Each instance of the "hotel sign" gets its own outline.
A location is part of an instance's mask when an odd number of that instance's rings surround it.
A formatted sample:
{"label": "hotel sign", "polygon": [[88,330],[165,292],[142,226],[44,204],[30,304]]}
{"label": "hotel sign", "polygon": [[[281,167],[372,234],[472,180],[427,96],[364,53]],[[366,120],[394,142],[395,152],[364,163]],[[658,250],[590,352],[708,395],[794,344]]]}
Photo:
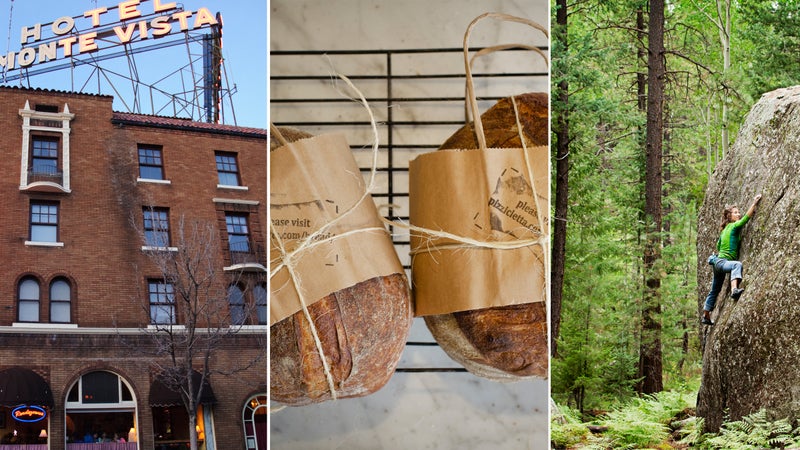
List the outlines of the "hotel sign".
{"label": "hotel sign", "polygon": [[23,405],[17,407],[12,410],[12,416],[16,421],[29,423],[41,421],[45,418],[47,414],[45,409],[39,406],[27,405]]}
{"label": "hotel sign", "polygon": [[[160,0],[153,0],[152,7],[145,8],[141,5],[149,0],[128,0],[111,7],[99,7],[85,11],[81,20],[91,24],[88,28],[80,29],[76,26],[76,19],[69,16],[60,17],[44,27],[41,23],[22,27],[20,37],[21,50],[0,56],[0,70],[10,70],[18,68],[26,68],[36,64],[98,51],[101,43],[107,47],[167,36],[172,33],[186,32],[200,28],[219,25],[218,20],[207,8],[202,7],[195,11],[186,11],[178,7],[176,2],[164,2]],[[143,18],[151,14],[156,16],[148,20]]]}

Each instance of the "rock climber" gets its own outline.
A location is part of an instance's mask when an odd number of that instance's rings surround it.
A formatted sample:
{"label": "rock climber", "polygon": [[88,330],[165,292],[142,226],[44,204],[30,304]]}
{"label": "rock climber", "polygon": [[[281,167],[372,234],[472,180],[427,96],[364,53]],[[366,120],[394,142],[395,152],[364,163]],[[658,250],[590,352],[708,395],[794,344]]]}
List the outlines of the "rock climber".
{"label": "rock climber", "polygon": [[723,212],[723,217],[720,226],[720,236],[717,242],[717,253],[709,257],[708,262],[713,268],[713,277],[711,289],[705,300],[703,316],[701,322],[706,325],[713,325],[710,315],[714,308],[719,294],[724,284],[726,274],[730,273],[731,293],[731,298],[738,300],[744,290],[740,285],[742,278],[742,263],[737,260],[742,231],[743,227],[755,213],[757,205],[761,199],[761,194],[755,196],[752,204],[743,217],[736,205],[727,205]]}

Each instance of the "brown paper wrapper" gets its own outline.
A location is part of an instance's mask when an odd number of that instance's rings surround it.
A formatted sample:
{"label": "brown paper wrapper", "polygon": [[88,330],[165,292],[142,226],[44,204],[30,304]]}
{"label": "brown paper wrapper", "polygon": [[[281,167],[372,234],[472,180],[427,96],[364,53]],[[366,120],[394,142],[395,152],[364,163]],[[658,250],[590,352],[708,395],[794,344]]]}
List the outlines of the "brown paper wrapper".
{"label": "brown paper wrapper", "polygon": [[[483,242],[489,246],[502,242],[517,242],[523,240],[544,240],[548,234],[547,214],[549,206],[548,148],[541,146],[527,149],[531,167],[529,171],[521,148],[454,150],[442,150],[422,155],[410,162],[409,171],[410,222],[412,226],[433,230],[433,236],[413,230],[411,240],[413,285],[416,316],[445,314],[460,311],[541,301],[545,299],[544,245],[535,244],[515,249],[501,249],[459,245],[455,240],[435,236],[435,231],[443,231],[450,234]],[[530,177],[533,172],[537,197],[535,199]]]}
{"label": "brown paper wrapper", "polygon": [[[270,217],[271,221],[270,254],[271,277],[270,284],[270,326],[302,309],[302,303],[308,305],[330,294],[372,278],[404,272],[402,266],[370,195],[364,196],[366,185],[343,135],[320,135],[291,143],[270,152]],[[294,268],[297,280],[292,280],[289,269],[285,266],[276,271],[284,263]],[[319,230],[323,231],[309,242],[309,237]]]}

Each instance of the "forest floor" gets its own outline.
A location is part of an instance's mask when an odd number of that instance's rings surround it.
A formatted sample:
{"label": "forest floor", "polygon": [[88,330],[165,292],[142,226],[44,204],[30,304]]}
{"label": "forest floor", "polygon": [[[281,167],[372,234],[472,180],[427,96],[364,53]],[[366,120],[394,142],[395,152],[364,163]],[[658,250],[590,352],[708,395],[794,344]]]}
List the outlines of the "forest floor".
{"label": "forest floor", "polygon": [[772,420],[764,409],[735,421],[724,422],[719,433],[703,433],[703,418],[697,417],[693,403],[697,395],[665,391],[655,396],[632,399],[627,403],[609,411],[594,411],[589,414],[583,414],[566,407],[559,407],[553,412],[551,422],[551,444],[553,449],[574,450],[639,449],[656,449],[663,450],[696,448],[714,450],[748,450],[778,448],[800,450],[800,427],[786,419]]}

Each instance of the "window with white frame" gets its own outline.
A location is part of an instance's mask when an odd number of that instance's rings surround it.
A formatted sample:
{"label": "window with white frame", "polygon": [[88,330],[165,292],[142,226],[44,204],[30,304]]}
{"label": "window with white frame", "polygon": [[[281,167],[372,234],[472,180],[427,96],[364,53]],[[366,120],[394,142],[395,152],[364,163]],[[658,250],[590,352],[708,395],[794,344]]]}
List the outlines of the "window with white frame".
{"label": "window with white frame", "polygon": [[71,323],[71,287],[69,282],[63,276],[52,280],[50,287],[50,323]]}
{"label": "window with white frame", "polygon": [[39,242],[54,243],[58,242],[58,204],[53,202],[32,201],[30,205],[30,241],[35,242]]}
{"label": "window with white frame", "polygon": [[20,282],[18,288],[18,322],[39,322],[40,294],[40,285],[38,280],[33,277],[24,277]]}
{"label": "window with white frame", "polygon": [[39,185],[46,185],[50,190],[54,187],[66,193],[70,193],[70,173],[69,169],[70,155],[70,122],[75,116],[69,112],[69,106],[65,104],[62,112],[58,112],[58,107],[46,104],[46,108],[39,104],[32,110],[27,100],[24,107],[18,111],[23,120],[22,127],[20,190],[38,189]]}

